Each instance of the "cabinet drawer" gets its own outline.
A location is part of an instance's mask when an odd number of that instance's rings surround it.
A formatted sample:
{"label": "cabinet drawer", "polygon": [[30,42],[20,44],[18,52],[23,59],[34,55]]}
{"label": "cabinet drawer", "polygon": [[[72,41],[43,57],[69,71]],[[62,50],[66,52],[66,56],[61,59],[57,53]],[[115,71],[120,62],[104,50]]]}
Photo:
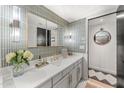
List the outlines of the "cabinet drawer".
{"label": "cabinet drawer", "polygon": [[51,79],[38,86],[36,87],[39,88],[51,88],[52,87],[52,83]]}
{"label": "cabinet drawer", "polygon": [[60,73],[54,76],[53,79],[53,85],[55,85],[62,77],[63,79],[62,73],[61,71]]}
{"label": "cabinet drawer", "polygon": [[70,86],[69,79],[69,75],[67,75],[61,79],[57,84],[52,87],[54,88],[69,88]]}
{"label": "cabinet drawer", "polygon": [[74,67],[72,64],[71,66],[70,66],[64,70],[62,72],[63,77],[64,76],[68,74]]}

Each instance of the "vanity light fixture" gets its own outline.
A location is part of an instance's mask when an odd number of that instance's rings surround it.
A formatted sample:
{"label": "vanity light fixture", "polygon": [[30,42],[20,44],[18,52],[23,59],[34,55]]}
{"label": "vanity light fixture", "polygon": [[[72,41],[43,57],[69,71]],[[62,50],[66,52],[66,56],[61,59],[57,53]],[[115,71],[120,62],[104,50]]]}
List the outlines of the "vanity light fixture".
{"label": "vanity light fixture", "polygon": [[13,29],[11,35],[12,42],[19,42],[20,40],[20,26],[19,28],[20,24],[20,8],[19,8],[15,6],[13,6],[13,19],[11,23],[8,25]]}
{"label": "vanity light fixture", "polygon": [[64,35],[64,39],[68,40],[66,41],[71,41],[72,37],[72,33],[71,33]]}
{"label": "vanity light fixture", "polygon": [[69,39],[71,39],[72,38],[72,34],[70,32]]}
{"label": "vanity light fixture", "polygon": [[15,28],[19,28],[19,24],[20,24],[19,20],[15,20],[15,18],[9,25],[10,27]]}

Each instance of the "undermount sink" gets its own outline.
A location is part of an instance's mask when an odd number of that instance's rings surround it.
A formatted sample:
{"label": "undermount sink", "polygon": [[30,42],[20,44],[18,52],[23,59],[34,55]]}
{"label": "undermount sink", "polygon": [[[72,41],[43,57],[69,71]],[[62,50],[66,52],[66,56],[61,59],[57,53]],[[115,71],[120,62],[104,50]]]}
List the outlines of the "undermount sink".
{"label": "undermount sink", "polygon": [[62,60],[57,60],[53,62],[50,63],[53,65],[57,66],[61,66]]}
{"label": "undermount sink", "polygon": [[30,82],[28,83],[35,82],[37,81],[35,80],[39,80],[47,75],[47,72],[45,70],[41,70],[34,69],[30,70],[23,75],[19,77],[15,78],[15,80],[16,80],[20,79],[24,81],[21,83],[25,82],[26,83]]}

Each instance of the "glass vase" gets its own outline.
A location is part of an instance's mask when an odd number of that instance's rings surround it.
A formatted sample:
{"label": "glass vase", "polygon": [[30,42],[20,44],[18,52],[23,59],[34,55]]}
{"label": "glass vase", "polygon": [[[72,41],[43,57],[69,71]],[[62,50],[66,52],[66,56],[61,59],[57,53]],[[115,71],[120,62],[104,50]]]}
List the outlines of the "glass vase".
{"label": "glass vase", "polygon": [[13,69],[13,76],[16,77],[20,76],[24,74],[24,68],[23,64],[14,64]]}

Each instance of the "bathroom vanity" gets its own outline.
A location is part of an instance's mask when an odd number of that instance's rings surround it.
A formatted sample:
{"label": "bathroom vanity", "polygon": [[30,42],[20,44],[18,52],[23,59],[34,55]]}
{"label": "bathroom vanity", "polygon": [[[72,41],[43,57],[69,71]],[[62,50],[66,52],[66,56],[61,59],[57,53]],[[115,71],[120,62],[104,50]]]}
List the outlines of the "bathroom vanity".
{"label": "bathroom vanity", "polygon": [[33,65],[37,63],[37,60],[31,62],[31,64],[28,71],[27,71],[21,76],[14,78],[15,87],[20,88],[72,88],[76,87],[79,82],[83,77],[83,54],[79,53],[77,53],[71,56],[66,57],[68,58],[63,58],[61,61],[57,62],[53,62],[45,66],[40,68],[37,68]]}

